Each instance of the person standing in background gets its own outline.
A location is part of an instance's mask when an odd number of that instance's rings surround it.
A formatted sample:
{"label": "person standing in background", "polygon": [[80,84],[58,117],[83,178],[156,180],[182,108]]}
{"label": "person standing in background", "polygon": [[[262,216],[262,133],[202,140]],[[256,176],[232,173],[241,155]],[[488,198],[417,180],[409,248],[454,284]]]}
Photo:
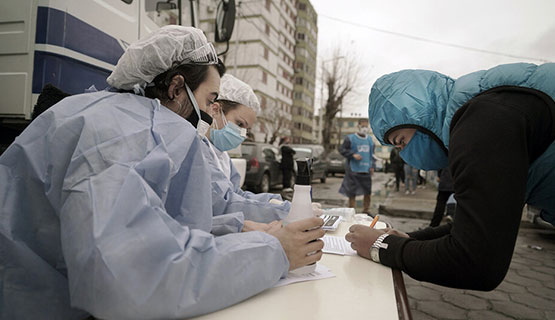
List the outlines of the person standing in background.
{"label": "person standing in background", "polygon": [[418,177],[418,169],[417,169],[406,163],[404,164],[405,186],[405,194],[414,194],[416,189],[416,185]]}
{"label": "person standing in background", "polygon": [[342,155],[347,158],[345,169],[345,175],[341,186],[339,192],[349,198],[349,208],[356,208],[356,195],[363,195],[363,213],[370,213],[369,207],[370,207],[372,183],[371,177],[374,170],[372,157],[374,149],[374,144],[369,134],[369,123],[367,119],[360,119],[358,123],[358,132],[350,135],[346,136],[342,145],[339,150]]}
{"label": "person standing in background", "polygon": [[280,150],[282,158],[281,163],[283,191],[288,192],[292,191],[291,181],[293,176],[294,170],[294,157],[295,151],[290,147],[285,144],[289,144],[289,137],[282,137],[279,144],[280,146]]}
{"label": "person standing in background", "polygon": [[392,167],[395,174],[395,179],[396,191],[398,192],[400,188],[400,182],[405,180],[404,171],[404,166],[405,162],[404,161],[401,157],[399,153],[400,152],[399,148],[394,147],[391,151],[390,156],[390,163]]}
{"label": "person standing in background", "polygon": [[438,187],[438,191],[436,205],[432,219],[430,223],[430,227],[435,227],[439,226],[444,214],[446,206],[447,201],[454,192],[453,183],[448,167],[438,170],[438,181],[439,183]]}

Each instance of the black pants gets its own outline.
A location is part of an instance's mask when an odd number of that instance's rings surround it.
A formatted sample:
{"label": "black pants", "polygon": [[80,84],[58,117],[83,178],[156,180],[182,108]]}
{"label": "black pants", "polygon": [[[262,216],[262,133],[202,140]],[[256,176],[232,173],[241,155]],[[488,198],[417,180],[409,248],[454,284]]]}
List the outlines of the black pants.
{"label": "black pants", "polygon": [[284,168],[282,169],[282,173],[283,181],[282,179],[283,188],[291,188],[291,180],[293,172],[294,171],[290,168]]}
{"label": "black pants", "polygon": [[396,191],[399,191],[400,182],[403,181],[404,181],[405,177],[404,176],[404,171],[403,166],[396,166],[394,170],[395,174],[395,176],[396,182],[395,180],[396,187]]}
{"label": "black pants", "polygon": [[436,205],[431,222],[430,221],[430,226],[433,227],[439,226],[444,214],[446,206],[446,203],[449,197],[453,192],[449,191],[438,191]]}

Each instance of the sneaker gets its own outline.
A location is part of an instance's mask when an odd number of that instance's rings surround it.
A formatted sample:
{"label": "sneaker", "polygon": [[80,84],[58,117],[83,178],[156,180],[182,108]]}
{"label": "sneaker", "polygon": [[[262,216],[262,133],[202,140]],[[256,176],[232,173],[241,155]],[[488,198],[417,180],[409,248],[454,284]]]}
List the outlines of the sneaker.
{"label": "sneaker", "polygon": [[411,191],[411,195],[414,195],[415,193],[415,191]]}
{"label": "sneaker", "polygon": [[406,190],[405,193],[407,195],[410,193],[409,190]]}

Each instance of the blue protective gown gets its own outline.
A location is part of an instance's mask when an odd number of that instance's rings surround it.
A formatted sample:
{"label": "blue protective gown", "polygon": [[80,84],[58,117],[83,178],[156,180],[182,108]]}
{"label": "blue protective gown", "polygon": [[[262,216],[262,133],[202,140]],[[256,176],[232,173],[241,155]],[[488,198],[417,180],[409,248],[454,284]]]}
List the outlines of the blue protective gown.
{"label": "blue protective gown", "polygon": [[[276,220],[283,220],[289,212],[291,204],[287,201],[279,205],[267,202],[273,198],[278,199],[282,197],[263,193],[259,195],[248,192],[244,192],[235,186],[223,171],[219,163],[218,150],[211,144],[207,138],[204,137],[202,147],[203,154],[210,168],[211,178],[213,215],[216,217],[222,215],[226,216],[232,214],[242,213],[245,220],[249,220],[267,223]],[[226,224],[227,219],[223,218],[220,224]],[[232,226],[226,230],[232,231]],[[227,228],[221,226],[222,230]],[[233,163],[230,168],[234,168]]]}
{"label": "blue protective gown", "polygon": [[202,143],[193,127],[185,120],[161,105],[159,101],[138,96],[104,91],[68,97],[37,118],[0,157],[0,319],[82,319],[88,312],[99,318],[114,319],[168,319],[189,317],[217,310],[238,302],[271,286],[288,272],[289,263],[277,238],[261,232],[239,233],[216,237],[209,233],[212,229],[211,190],[209,171],[201,152]]}

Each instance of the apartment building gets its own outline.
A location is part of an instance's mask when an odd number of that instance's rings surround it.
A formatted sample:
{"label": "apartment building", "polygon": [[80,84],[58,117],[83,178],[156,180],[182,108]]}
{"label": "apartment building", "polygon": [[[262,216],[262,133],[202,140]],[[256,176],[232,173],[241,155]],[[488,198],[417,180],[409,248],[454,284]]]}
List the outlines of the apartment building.
{"label": "apartment building", "polygon": [[[262,111],[256,124],[251,131],[254,135],[256,141],[272,142],[272,137],[291,136],[294,88],[295,34],[297,10],[295,6],[296,0],[238,0],[236,4],[236,21],[232,36],[227,53],[221,56],[227,67],[227,72],[236,76],[240,79],[251,85],[260,100]],[[200,8],[200,28],[204,30],[209,40],[214,40],[214,24],[217,5],[220,1],[212,0],[202,1]],[[226,44],[216,44],[217,52],[222,52],[226,50]]]}
{"label": "apartment building", "polygon": [[318,33],[317,24],[317,14],[309,0],[297,0],[296,38],[295,57],[295,79],[292,122],[293,120],[292,139],[293,143],[311,143],[315,142],[313,138],[313,125],[315,94],[316,66],[317,66],[317,37]]}

